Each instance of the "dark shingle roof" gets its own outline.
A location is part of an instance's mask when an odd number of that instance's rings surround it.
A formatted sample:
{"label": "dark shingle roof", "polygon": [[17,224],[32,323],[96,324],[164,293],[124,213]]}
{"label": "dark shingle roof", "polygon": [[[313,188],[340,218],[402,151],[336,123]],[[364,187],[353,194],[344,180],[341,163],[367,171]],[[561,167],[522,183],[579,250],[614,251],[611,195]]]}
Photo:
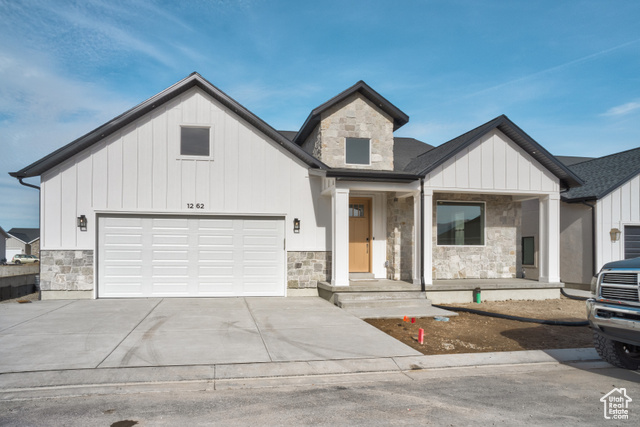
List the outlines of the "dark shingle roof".
{"label": "dark shingle roof", "polygon": [[293,140],[296,144],[301,145],[317,125],[320,120],[320,115],[325,111],[344,100],[355,93],[359,93],[372,102],[379,108],[391,117],[394,122],[393,130],[395,131],[409,121],[409,116],[403,112],[381,95],[361,80],[354,85],[329,100],[311,111],[301,128]]}
{"label": "dark shingle roof", "polygon": [[556,155],[555,157],[566,166],[571,166],[575,164],[584,162],[593,159],[593,157],[589,157],[567,156],[560,156]]}
{"label": "dark shingle roof", "polygon": [[563,201],[574,202],[585,200],[599,199],[605,196],[632,178],[640,173],[640,148],[634,149],[587,161],[569,166],[569,169],[585,181],[584,185],[576,188],[572,188],[568,191],[561,194]]}
{"label": "dark shingle roof", "polygon": [[36,240],[40,238],[40,232],[39,228],[13,228],[7,232],[8,234],[24,243],[29,244]]}
{"label": "dark shingle roof", "polygon": [[404,171],[407,165],[414,159],[424,153],[434,148],[435,147],[413,138],[403,137],[394,137],[394,146],[393,150],[394,158],[394,171]]}
{"label": "dark shingle roof", "polygon": [[406,172],[425,175],[492,130],[497,128],[523,149],[537,161],[561,180],[564,187],[571,187],[581,185],[583,181],[516,125],[504,114],[486,123],[427,152],[421,155],[409,163],[405,170]]}
{"label": "dark shingle roof", "polygon": [[19,171],[10,173],[12,177],[21,178],[38,176],[96,143],[111,134],[122,128],[193,87],[199,88],[260,131],[292,153],[292,154],[311,167],[326,169],[325,165],[283,136],[261,119],[205,79],[199,74],[195,72],[184,79],[101,126]]}

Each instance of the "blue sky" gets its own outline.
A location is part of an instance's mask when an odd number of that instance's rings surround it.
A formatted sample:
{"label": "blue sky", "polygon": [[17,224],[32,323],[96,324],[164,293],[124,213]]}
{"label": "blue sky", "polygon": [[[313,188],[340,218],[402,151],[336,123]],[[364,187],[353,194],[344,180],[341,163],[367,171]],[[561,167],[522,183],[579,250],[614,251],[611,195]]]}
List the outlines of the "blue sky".
{"label": "blue sky", "polygon": [[59,0],[0,0],[0,225],[5,229],[38,226],[38,191],[21,186],[6,173],[19,170],[196,71],[278,130],[298,130],[312,109],[362,79],[410,116],[410,122],[396,132],[396,136],[412,136],[436,146],[504,113],[554,155],[600,156],[640,146],[640,4],[637,0],[565,1],[468,0],[416,1],[242,1],[188,0],[177,1]]}

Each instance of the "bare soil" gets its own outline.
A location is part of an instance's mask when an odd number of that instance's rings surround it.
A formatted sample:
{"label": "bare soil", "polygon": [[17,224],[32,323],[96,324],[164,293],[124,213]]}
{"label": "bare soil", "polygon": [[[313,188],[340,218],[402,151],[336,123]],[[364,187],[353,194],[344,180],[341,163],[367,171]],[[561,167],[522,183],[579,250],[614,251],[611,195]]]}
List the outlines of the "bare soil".
{"label": "bare soil", "polygon": [[37,291],[36,293],[28,294],[17,298],[0,301],[0,304],[11,303],[17,303],[21,301],[30,301],[28,302],[37,301],[39,298],[39,294]]}
{"label": "bare soil", "polygon": [[[489,352],[593,347],[592,334],[589,326],[556,326],[502,319],[461,312],[458,316],[449,317],[447,321],[438,321],[433,318],[415,318],[415,323],[405,322],[401,319],[367,319],[368,323],[426,355]],[[554,300],[488,302],[464,304],[456,304],[456,306],[491,312],[545,320],[586,321],[585,302],[563,298]],[[425,329],[424,345],[418,342],[418,328]]]}

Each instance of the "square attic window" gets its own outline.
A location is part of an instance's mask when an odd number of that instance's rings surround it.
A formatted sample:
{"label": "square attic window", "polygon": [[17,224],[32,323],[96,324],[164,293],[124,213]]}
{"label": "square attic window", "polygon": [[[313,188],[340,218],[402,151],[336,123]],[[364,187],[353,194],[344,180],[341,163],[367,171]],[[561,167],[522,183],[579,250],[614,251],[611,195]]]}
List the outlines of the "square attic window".
{"label": "square attic window", "polygon": [[370,165],[370,140],[365,138],[346,138],[345,147],[345,163],[349,164]]}
{"label": "square attic window", "polygon": [[210,129],[207,127],[181,127],[181,132],[180,155],[183,156],[197,156],[210,157]]}

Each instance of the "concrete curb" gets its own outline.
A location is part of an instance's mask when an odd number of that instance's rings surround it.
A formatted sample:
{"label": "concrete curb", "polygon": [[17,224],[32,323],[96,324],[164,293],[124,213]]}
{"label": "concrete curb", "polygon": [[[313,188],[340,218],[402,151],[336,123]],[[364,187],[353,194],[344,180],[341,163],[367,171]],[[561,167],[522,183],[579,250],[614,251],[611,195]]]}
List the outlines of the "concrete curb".
{"label": "concrete curb", "polygon": [[235,384],[245,387],[250,387],[245,380],[273,380],[273,386],[288,384],[283,379],[294,378],[297,384],[308,384],[327,381],[326,376],[338,377],[362,375],[364,380],[396,379],[406,373],[422,370],[436,370],[472,367],[543,364],[563,364],[567,363],[601,361],[595,349],[578,349],[544,350],[426,356],[409,356],[385,358],[234,364],[151,367],[83,369],[10,373],[0,374],[0,400],[26,399],[67,395],[80,395],[120,391],[125,386],[139,392],[148,391],[160,385],[178,386],[200,390],[214,389]]}

